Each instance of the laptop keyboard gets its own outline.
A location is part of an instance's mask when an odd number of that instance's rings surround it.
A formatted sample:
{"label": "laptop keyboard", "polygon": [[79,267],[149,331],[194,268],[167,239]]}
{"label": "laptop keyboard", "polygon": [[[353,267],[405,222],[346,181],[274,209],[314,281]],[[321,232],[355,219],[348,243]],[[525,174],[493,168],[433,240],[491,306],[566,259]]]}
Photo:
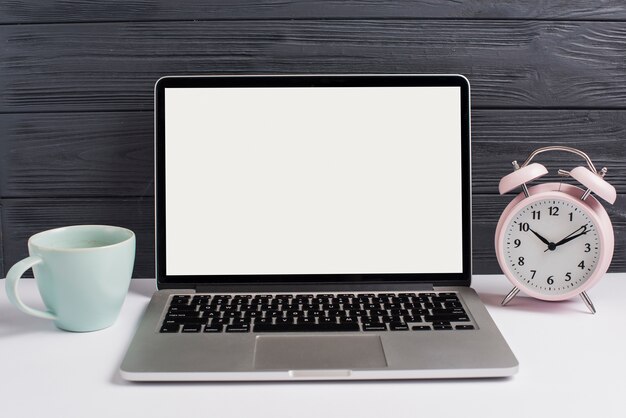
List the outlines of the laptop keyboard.
{"label": "laptop keyboard", "polygon": [[379,331],[471,330],[475,327],[455,292],[426,292],[422,293],[335,294],[287,294],[215,295],[200,294],[171,296],[169,306],[160,328],[160,333],[227,333],[320,332]]}

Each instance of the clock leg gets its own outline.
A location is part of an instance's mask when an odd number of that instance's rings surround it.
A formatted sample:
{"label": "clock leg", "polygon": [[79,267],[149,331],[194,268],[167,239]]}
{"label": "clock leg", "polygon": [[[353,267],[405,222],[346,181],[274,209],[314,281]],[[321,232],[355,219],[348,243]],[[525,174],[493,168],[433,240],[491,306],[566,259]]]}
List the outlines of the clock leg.
{"label": "clock leg", "polygon": [[501,303],[502,306],[505,306],[519,293],[520,289],[516,287],[515,286],[503,300]]}
{"label": "clock leg", "polygon": [[580,295],[586,305],[592,314],[596,314],[596,310],[592,302],[586,292],[583,291]]}

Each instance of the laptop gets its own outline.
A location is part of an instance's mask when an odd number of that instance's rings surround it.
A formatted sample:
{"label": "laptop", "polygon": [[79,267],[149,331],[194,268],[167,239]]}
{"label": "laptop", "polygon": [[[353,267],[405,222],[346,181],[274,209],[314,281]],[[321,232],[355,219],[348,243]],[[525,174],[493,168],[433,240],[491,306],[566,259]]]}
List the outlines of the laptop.
{"label": "laptop", "polygon": [[158,288],[150,302],[121,365],[121,377],[135,381],[204,381],[389,379],[501,377],[515,374],[519,364],[477,294],[471,288],[470,90],[468,80],[461,75],[302,75],[298,76],[218,76],[162,77],[155,85],[156,215],[156,273]]}

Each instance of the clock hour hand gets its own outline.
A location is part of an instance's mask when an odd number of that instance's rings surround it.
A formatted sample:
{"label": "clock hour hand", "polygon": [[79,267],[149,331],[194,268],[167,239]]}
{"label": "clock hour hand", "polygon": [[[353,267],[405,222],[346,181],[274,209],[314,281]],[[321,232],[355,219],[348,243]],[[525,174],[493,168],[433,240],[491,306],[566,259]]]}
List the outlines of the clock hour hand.
{"label": "clock hour hand", "polygon": [[[588,232],[587,229],[587,225],[585,224],[555,244],[555,246],[559,246],[568,242],[582,235],[584,235]],[[582,232],[577,232],[581,230],[582,228]]]}
{"label": "clock hour hand", "polygon": [[528,229],[544,243],[549,246],[550,245],[550,241],[549,241],[545,238],[539,234],[531,228]]}

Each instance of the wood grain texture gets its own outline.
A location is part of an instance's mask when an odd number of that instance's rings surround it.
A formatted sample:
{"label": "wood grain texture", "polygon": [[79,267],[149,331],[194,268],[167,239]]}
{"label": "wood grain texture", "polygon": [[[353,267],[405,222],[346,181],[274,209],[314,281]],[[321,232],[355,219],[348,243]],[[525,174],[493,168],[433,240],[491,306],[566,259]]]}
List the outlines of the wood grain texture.
{"label": "wood grain texture", "polygon": [[116,110],[151,110],[153,84],[163,74],[260,73],[462,73],[471,80],[473,107],[518,107],[624,108],[626,101],[626,25],[621,22],[479,21],[455,20],[307,20],[282,21],[249,20],[243,21],[145,22],[0,26],[0,92],[0,112]]}
{"label": "wood grain texture", "polygon": [[411,0],[379,1],[359,0],[348,1],[340,0],[291,1],[275,0],[232,0],[219,2],[202,0],[109,0],[105,1],[91,0],[4,0],[0,5],[0,23],[124,21],[234,19],[346,18],[449,18],[566,19],[583,19],[587,20],[602,19],[626,19],[626,4],[620,0],[606,0],[599,2],[580,0],[500,0]]}
{"label": "wood grain texture", "polygon": [[[107,224],[123,226],[131,229],[137,233],[137,254],[134,277],[154,277],[153,262],[154,253],[153,234],[153,199],[110,199],[10,199],[2,201],[5,245],[5,266],[9,267],[27,255],[26,243],[29,236],[36,232],[59,226],[74,224]],[[473,205],[473,238],[474,272],[477,274],[500,273],[494,253],[493,240],[496,224],[503,209],[513,196],[475,195]],[[616,230],[616,251],[610,271],[624,271],[626,265],[626,195],[621,194],[615,206],[607,207]]]}
{"label": "wood grain texture", "polygon": [[[575,111],[533,110],[529,111],[511,110],[477,110],[472,113],[472,176],[474,193],[497,193],[499,179],[512,171],[511,161],[516,160],[523,162],[534,149],[550,145],[565,145],[578,148],[588,153],[597,168],[608,167],[606,179],[614,185],[620,194],[626,192],[626,115],[625,111]],[[564,181],[556,173],[559,168],[570,170],[577,166],[586,165],[583,159],[571,154],[558,152],[543,154],[532,161],[543,163],[552,174],[542,178],[542,181]]]}
{"label": "wood grain texture", "polygon": [[[0,114],[0,132],[4,133],[0,146],[0,197],[25,197],[153,196],[153,112],[82,112],[69,113]],[[609,170],[607,178],[622,193],[626,192],[626,118],[625,111],[513,110],[496,110],[480,109],[473,112],[472,136],[473,192],[479,194],[496,194],[499,179],[510,172],[512,159],[524,160],[531,151],[539,147],[554,144],[565,144],[587,150],[598,167],[607,166]],[[583,160],[569,154],[555,153],[539,157],[538,161],[544,163],[553,173],[559,168],[569,169],[584,164]]]}
{"label": "wood grain texture", "polygon": [[0,131],[3,135],[0,145],[0,197],[142,196],[153,196],[154,157],[153,112],[105,112],[101,113],[62,113],[0,114]]}
{"label": "wood grain texture", "polygon": [[127,199],[103,199],[6,199],[1,201],[5,262],[5,268],[10,268],[14,263],[27,256],[27,239],[36,232],[62,226],[80,224],[100,224],[121,226],[134,230],[137,240],[137,251],[133,277],[154,277],[154,211],[152,198],[144,199],[139,198]]}

